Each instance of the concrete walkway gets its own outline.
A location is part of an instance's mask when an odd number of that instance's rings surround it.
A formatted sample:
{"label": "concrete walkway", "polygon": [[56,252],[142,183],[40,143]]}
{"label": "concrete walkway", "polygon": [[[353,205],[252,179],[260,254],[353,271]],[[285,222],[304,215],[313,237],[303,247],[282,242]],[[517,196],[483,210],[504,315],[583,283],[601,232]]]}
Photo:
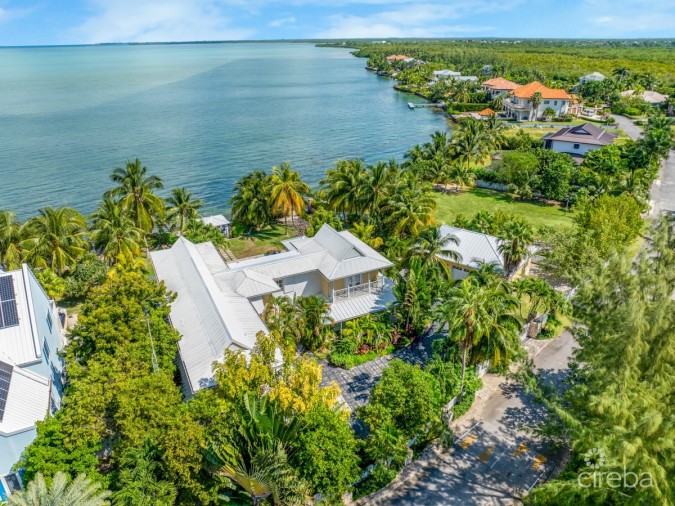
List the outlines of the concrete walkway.
{"label": "concrete walkway", "polygon": [[[446,452],[436,449],[429,450],[417,461],[406,467],[391,485],[375,494],[357,501],[359,505],[496,505],[519,504],[521,495],[550,472],[561,458],[547,445],[524,427],[539,425],[547,416],[546,410],[517,384],[503,377],[488,374],[484,379],[485,387],[478,393],[477,406],[453,425],[454,432],[459,436],[453,448]],[[566,331],[556,339],[549,341],[533,341],[526,343],[528,353],[533,359],[540,377],[551,385],[561,388],[568,371],[567,364],[575,346],[574,337]]]}
{"label": "concrete walkway", "polygon": [[383,356],[348,370],[330,365],[327,361],[323,361],[323,385],[327,385],[334,381],[338,384],[341,390],[343,399],[352,411],[361,406],[367,404],[370,392],[372,388],[381,376],[382,372],[393,358],[397,358],[409,363],[418,364],[424,364],[432,358],[432,342],[443,336],[432,330],[406,348],[397,351],[389,355]]}
{"label": "concrete walkway", "polygon": [[[675,213],[675,150],[671,150],[669,156],[664,162],[658,178],[654,183],[651,190],[653,214],[657,214],[661,212],[666,212]],[[625,131],[630,138],[634,140],[638,139],[642,133],[642,129],[634,124],[634,122],[627,117],[613,114],[612,116],[621,129]]]}

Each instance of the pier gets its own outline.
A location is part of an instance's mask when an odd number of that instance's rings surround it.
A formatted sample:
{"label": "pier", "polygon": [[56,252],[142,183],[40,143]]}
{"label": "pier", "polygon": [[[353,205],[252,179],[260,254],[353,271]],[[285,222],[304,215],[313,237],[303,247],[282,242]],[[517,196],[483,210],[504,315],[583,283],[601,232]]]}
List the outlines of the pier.
{"label": "pier", "polygon": [[442,108],[446,106],[443,102],[433,103],[417,103],[417,104],[410,102],[408,102],[408,107],[413,110],[416,108],[424,108],[431,107]]}

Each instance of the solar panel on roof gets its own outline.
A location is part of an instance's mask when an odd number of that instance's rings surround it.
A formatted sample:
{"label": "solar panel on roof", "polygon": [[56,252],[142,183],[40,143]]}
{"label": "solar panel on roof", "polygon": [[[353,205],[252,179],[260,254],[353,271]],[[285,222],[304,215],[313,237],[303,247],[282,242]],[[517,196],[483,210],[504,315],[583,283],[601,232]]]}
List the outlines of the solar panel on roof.
{"label": "solar panel on roof", "polygon": [[12,276],[4,276],[0,278],[0,328],[4,328],[18,325],[19,323],[18,313]]}
{"label": "solar panel on roof", "polygon": [[11,378],[13,370],[13,366],[4,362],[0,361],[0,422],[2,422],[4,416],[6,404],[10,386]]}

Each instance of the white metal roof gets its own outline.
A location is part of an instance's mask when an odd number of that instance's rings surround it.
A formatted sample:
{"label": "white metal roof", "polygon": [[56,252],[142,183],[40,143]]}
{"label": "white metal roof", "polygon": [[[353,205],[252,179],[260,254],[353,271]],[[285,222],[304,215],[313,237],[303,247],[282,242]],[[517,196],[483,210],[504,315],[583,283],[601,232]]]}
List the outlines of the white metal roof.
{"label": "white metal roof", "polygon": [[230,225],[230,221],[222,214],[212,215],[213,216],[202,217],[201,220],[203,223],[217,227],[220,227],[226,225]]}
{"label": "white metal roof", "polygon": [[20,325],[0,329],[0,351],[10,358],[12,362],[20,366],[31,364],[40,361],[42,357],[39,337],[36,325],[33,307],[33,296],[41,296],[47,298],[46,294],[42,293],[32,294],[29,280],[30,272],[28,267],[25,263],[20,270],[5,272],[0,273],[0,276],[12,276]]}
{"label": "white metal roof", "polygon": [[0,361],[14,366],[12,372],[4,415],[0,424],[0,436],[10,436],[34,428],[37,421],[43,420],[49,411],[50,401],[50,383],[48,379],[20,367],[5,354],[0,353]]}
{"label": "white metal roof", "polygon": [[397,300],[393,292],[393,282],[385,277],[384,280],[384,286],[378,293],[370,293],[332,303],[330,307],[330,317],[337,323],[345,321],[372,313],[386,310]]}
{"label": "white metal roof", "polygon": [[504,261],[503,256],[499,251],[499,239],[493,236],[465,229],[445,225],[441,225],[440,228],[441,235],[445,237],[454,236],[458,239],[458,244],[448,241],[446,247],[460,253],[460,260],[454,261],[458,264],[473,268],[478,267],[479,263],[495,263],[504,269]]}
{"label": "white metal roof", "polygon": [[170,314],[172,325],[179,331],[182,337],[178,344],[182,361],[193,392],[213,383],[212,362],[222,359],[224,349],[231,348],[248,350],[254,346],[257,332],[268,330],[247,298],[237,294],[225,294],[219,287],[209,267],[214,267],[215,258],[207,255],[208,263],[199,252],[209,252],[209,248],[199,247],[180,237],[170,250],[151,252],[151,256],[158,278],[164,281],[168,289],[178,294],[172,305]]}

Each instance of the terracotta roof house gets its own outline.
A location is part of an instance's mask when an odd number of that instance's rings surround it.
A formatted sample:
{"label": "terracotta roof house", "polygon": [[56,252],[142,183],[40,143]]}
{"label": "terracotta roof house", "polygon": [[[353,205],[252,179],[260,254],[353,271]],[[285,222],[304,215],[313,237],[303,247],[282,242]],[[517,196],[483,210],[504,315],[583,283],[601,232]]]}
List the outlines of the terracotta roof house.
{"label": "terracotta roof house", "polygon": [[497,113],[495,111],[490,108],[486,108],[476,114],[482,117],[488,117],[493,116]]}
{"label": "terracotta roof house", "polygon": [[581,125],[565,127],[554,133],[546,134],[543,138],[544,147],[560,153],[568,153],[574,158],[576,163],[580,164],[587,152],[612,144],[619,134],[612,132],[608,132],[601,128],[591,123],[586,123]]}
{"label": "terracotta roof house", "polygon": [[652,105],[658,105],[665,102],[668,98],[667,96],[657,92],[648,90],[639,92],[637,92],[634,90],[627,90],[620,93],[621,96],[625,97],[629,97],[636,96],[640,98],[644,101]]}
{"label": "terracotta roof house", "polygon": [[519,87],[518,84],[501,77],[496,77],[482,82],[482,87],[490,96],[491,99],[498,95],[506,96],[511,91]]}
{"label": "terracotta roof house", "polygon": [[390,64],[397,61],[403,61],[410,58],[410,57],[406,55],[402,55],[398,54],[400,55],[391,55],[386,57],[387,62]]}
{"label": "terracotta roof house", "polygon": [[[504,101],[504,105],[507,116],[519,120],[530,120],[535,119],[540,116],[542,112],[548,108],[553,109],[558,117],[568,113],[570,102],[573,98],[565,90],[549,88],[537,81],[535,81],[517,88],[509,92],[509,98]],[[535,93],[541,94],[542,101],[535,111],[531,99]]]}

